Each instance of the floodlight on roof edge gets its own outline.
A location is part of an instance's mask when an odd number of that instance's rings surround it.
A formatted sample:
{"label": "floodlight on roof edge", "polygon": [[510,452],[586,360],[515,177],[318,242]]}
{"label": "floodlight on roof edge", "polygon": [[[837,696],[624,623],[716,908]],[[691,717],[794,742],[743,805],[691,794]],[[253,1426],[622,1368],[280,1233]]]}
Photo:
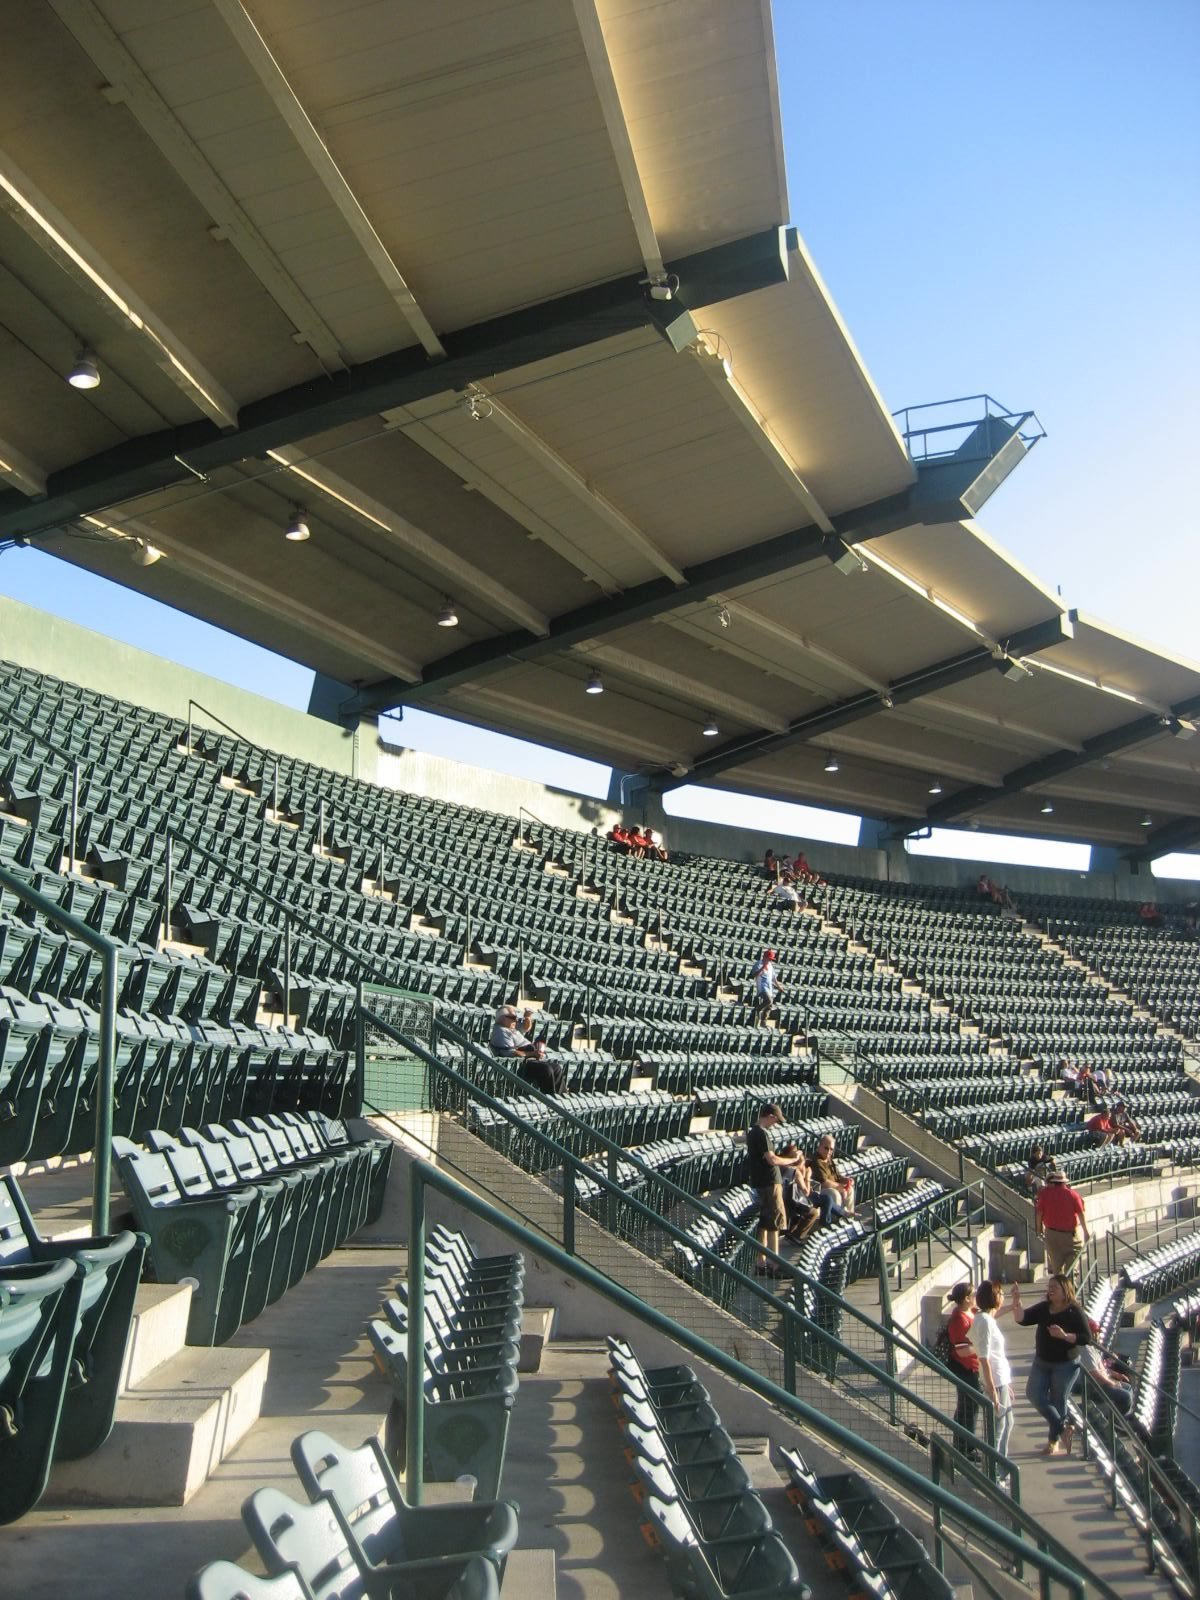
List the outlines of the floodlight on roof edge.
{"label": "floodlight on roof edge", "polygon": [[134,536],[130,556],[134,564],[143,567],[148,567],[155,564],[163,558],[164,552],[153,544],[139,537]]}
{"label": "floodlight on roof edge", "polygon": [[943,786],[940,780],[935,777],[930,784],[927,792],[931,795],[939,795],[943,793]]}
{"label": "floodlight on roof edge", "polygon": [[1055,810],[1052,800],[1046,799],[1041,806],[1040,809],[1042,815],[1053,815]]}
{"label": "floodlight on roof edge", "polygon": [[1149,814],[1145,814],[1141,819],[1139,825],[1143,828],[1149,828],[1153,826],[1153,819]]}
{"label": "floodlight on roof edge", "polygon": [[1177,739],[1186,740],[1195,736],[1197,730],[1196,724],[1188,719],[1177,717],[1172,714],[1167,714],[1160,719],[1164,729],[1169,732]]}
{"label": "floodlight on roof edge", "polygon": [[831,774],[836,774],[840,769],[840,765],[836,756],[832,751],[828,755],[824,764],[824,772]]}
{"label": "floodlight on roof edge", "polygon": [[295,505],[284,532],[285,539],[291,542],[302,542],[310,539],[310,531],[303,506]]}
{"label": "floodlight on roof edge", "polygon": [[77,352],[71,369],[67,375],[67,382],[74,388],[85,391],[98,387],[101,380],[98,366],[93,352],[84,344]]}

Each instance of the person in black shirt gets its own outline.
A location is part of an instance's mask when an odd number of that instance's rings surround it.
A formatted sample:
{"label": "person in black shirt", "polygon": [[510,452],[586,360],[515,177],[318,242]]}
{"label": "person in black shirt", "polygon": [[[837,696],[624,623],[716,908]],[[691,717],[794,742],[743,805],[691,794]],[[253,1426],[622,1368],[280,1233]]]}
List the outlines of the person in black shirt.
{"label": "person in black shirt", "polygon": [[1014,1281],[1009,1304],[1015,1324],[1036,1327],[1035,1353],[1027,1383],[1026,1397],[1048,1423],[1049,1438],[1041,1453],[1047,1456],[1070,1455],[1075,1430],[1067,1415],[1067,1401],[1079,1377],[1078,1351],[1092,1342],[1090,1329],[1068,1277],[1055,1273],[1047,1283],[1046,1299],[1024,1310],[1019,1287]]}
{"label": "person in black shirt", "polygon": [[[761,1108],[757,1122],[747,1131],[746,1140],[749,1165],[748,1182],[755,1191],[759,1206],[758,1237],[764,1249],[778,1253],[780,1231],[787,1228],[787,1220],[782,1191],[781,1169],[794,1169],[798,1160],[775,1153],[771,1148],[768,1136],[769,1131],[784,1121],[782,1110],[777,1103],[766,1103]],[[761,1276],[778,1277],[782,1274],[763,1254],[754,1270]]]}

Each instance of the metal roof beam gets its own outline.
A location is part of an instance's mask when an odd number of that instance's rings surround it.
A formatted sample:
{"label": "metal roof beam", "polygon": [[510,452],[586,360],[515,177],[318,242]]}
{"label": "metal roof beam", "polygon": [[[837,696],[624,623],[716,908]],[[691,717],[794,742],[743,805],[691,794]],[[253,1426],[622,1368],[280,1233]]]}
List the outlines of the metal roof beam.
{"label": "metal roof beam", "polygon": [[668,285],[668,275],[642,183],[601,24],[593,0],[573,0],[573,7],[592,81],[598,97],[610,145],[617,167],[631,220],[650,283],[654,285]]}
{"label": "metal roof beam", "polygon": [[56,266],[161,369],[167,378],[218,429],[232,429],[238,421],[237,403],[177,337],[134,292],[69,221],[4,152],[0,151],[0,206]]}
{"label": "metal roof beam", "polygon": [[106,79],[101,92],[109,103],[124,105],[212,218],[211,237],[228,241],[293,325],[296,340],[308,345],[327,370],[341,370],[346,364],[339,342],[274,252],[108,23],[93,0],[49,0],[52,8]]}
{"label": "metal roof beam", "polygon": [[26,456],[15,446],[0,438],[0,477],[13,485],[23,494],[30,497],[45,495],[47,474],[39,465]]}
{"label": "metal roof beam", "polygon": [[[1155,713],[1138,718],[1083,741],[1082,747],[1074,750],[1061,750],[1028,763],[1006,775],[999,794],[1003,796],[1019,793],[1148,740],[1163,733],[1162,719]],[[930,807],[925,820],[931,826],[943,825],[998,797],[996,790],[983,791],[976,787],[963,790]],[[1200,714],[1200,695],[1172,706],[1171,714],[1180,718],[1189,718]]]}
{"label": "metal roof beam", "polygon": [[773,727],[781,732],[786,726],[786,719],[744,699],[703,683],[693,675],[673,670],[627,650],[590,641],[575,646],[575,653],[582,659],[604,670],[611,670],[616,679],[623,678],[658,689],[665,695],[679,700],[698,714],[723,714],[740,723]]}
{"label": "metal roof beam", "polygon": [[1151,861],[1169,853],[1188,850],[1192,846],[1200,843],[1200,816],[1177,818],[1150,833],[1147,839],[1137,847],[1123,852],[1124,858],[1131,862]]}
{"label": "metal roof beam", "polygon": [[399,311],[430,357],[439,358],[445,354],[444,347],[386,246],[380,238],[316,126],[312,122],[262,34],[240,0],[213,0],[213,4],[289,129],[296,142]]}
{"label": "metal roof beam", "polygon": [[[694,762],[687,781],[700,782],[733,768],[829,734],[888,708],[888,701],[898,705],[993,670],[994,658],[991,648],[979,647],[910,672],[888,684],[883,695],[870,689],[831,703],[791,723],[782,735],[763,731],[732,741]],[[1050,619],[1014,634],[1008,644],[1018,654],[1049,648],[1073,636],[1069,617],[1061,612]]]}
{"label": "metal roof beam", "polygon": [[[682,284],[675,303],[650,301],[637,273],[583,289],[443,335],[447,359],[432,363],[420,347],[407,347],[318,380],[306,382],[242,406],[236,427],[224,431],[209,422],[198,422],[134,439],[49,475],[46,499],[34,505],[15,492],[0,495],[0,538],[18,534],[33,536],[87,513],[102,510],[190,478],[402,406],[553,357],[585,349],[630,329],[657,328],[668,337],[686,299],[703,306],[786,280],[784,230],[772,228],[671,263]],[[900,504],[881,507],[880,514],[903,515]]]}

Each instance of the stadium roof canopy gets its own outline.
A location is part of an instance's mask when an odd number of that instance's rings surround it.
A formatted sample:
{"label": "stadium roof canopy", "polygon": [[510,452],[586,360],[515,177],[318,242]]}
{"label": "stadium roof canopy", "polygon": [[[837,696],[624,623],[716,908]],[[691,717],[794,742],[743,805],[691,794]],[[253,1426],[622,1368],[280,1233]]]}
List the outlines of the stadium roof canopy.
{"label": "stadium roof canopy", "polygon": [[[790,222],[767,0],[442,0],[430,6],[344,0],[53,0],[9,8],[0,86],[0,539],[23,538],[306,663],[347,686],[348,710],[417,704],[645,771],[656,784],[699,781],[892,817],[901,828],[972,818],[989,827],[1107,841],[1145,855],[1199,839],[1200,672],[1078,615],[992,543],[971,519],[1040,433],[1035,419],[985,400],[891,419]],[[90,390],[63,381],[83,346],[102,380]],[[298,507],[311,539],[284,541]]]}

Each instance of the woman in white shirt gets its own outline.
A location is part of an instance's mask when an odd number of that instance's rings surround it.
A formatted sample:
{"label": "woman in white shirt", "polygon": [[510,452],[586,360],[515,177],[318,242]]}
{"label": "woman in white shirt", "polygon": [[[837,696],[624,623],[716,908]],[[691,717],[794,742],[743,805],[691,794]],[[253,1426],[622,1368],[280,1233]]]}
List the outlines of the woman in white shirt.
{"label": "woman in white shirt", "polygon": [[979,1357],[981,1387],[996,1409],[996,1450],[1007,1457],[1014,1424],[1014,1415],[1011,1384],[1012,1375],[1004,1337],[995,1320],[995,1314],[1004,1299],[999,1286],[988,1280],[983,1280],[976,1291],[977,1316],[972,1329],[972,1342]]}

